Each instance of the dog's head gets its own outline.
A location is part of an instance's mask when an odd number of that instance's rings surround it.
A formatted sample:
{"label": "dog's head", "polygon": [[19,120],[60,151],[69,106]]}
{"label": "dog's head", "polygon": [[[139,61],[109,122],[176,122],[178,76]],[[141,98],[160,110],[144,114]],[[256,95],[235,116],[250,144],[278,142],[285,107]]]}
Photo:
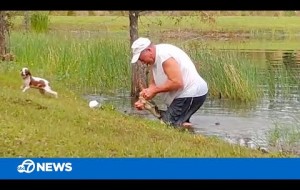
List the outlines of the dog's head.
{"label": "dog's head", "polygon": [[31,76],[31,74],[29,70],[29,69],[24,67],[24,68],[21,69],[20,73],[23,79],[28,78],[26,77]]}

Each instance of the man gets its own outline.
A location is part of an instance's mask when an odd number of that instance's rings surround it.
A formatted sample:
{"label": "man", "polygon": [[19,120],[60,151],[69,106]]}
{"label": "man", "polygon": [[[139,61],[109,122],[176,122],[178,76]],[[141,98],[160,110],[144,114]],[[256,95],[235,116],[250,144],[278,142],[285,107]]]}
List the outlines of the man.
{"label": "man", "polygon": [[[149,87],[141,91],[139,94],[147,100],[150,100],[158,94],[162,95],[163,99],[167,106],[167,110],[162,112],[161,118],[164,122],[174,126],[191,127],[190,119],[193,114],[202,106],[206,98],[208,91],[208,87],[206,82],[198,73],[194,64],[186,53],[176,46],[169,44],[154,44],[147,38],[141,37],[134,41],[131,47],[132,49],[133,55],[131,63],[135,63],[139,60],[143,64],[147,64],[150,68],[151,73]],[[140,101],[136,101],[135,107],[140,110],[144,109],[143,105]]]}

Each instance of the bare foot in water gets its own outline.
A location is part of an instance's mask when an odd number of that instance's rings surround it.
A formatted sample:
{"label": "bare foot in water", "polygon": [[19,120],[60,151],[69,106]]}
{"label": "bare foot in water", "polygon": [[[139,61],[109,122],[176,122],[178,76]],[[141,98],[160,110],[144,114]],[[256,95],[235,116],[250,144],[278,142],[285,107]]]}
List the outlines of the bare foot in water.
{"label": "bare foot in water", "polygon": [[184,122],[182,125],[182,128],[185,129],[190,130],[188,131],[193,130],[192,124],[188,122]]}
{"label": "bare foot in water", "polygon": [[180,128],[180,130],[184,131],[188,131],[193,133],[194,132],[194,128],[193,128],[191,123],[187,122],[186,122],[182,123],[182,124]]}
{"label": "bare foot in water", "polygon": [[186,128],[192,127],[192,124],[188,122],[184,122],[182,125],[184,127],[188,127]]}

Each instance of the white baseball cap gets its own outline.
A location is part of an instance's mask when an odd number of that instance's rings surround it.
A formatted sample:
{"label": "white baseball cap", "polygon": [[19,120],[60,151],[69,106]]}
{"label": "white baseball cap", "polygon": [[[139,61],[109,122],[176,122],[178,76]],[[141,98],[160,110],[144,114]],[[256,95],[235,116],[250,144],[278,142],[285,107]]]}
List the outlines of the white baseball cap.
{"label": "white baseball cap", "polygon": [[131,59],[131,63],[133,63],[137,62],[140,56],[141,52],[147,48],[151,43],[151,41],[147,38],[139,37],[141,38],[139,38],[133,42],[132,46],[131,46],[133,54],[132,61]]}

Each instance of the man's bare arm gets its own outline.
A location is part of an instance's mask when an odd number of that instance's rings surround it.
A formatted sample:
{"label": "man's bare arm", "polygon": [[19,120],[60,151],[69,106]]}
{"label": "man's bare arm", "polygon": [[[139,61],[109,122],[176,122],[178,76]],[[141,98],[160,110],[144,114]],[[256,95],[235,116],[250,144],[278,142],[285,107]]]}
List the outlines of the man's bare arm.
{"label": "man's bare arm", "polygon": [[164,71],[167,76],[168,79],[167,80],[164,84],[155,87],[155,93],[167,92],[170,91],[177,90],[183,88],[183,81],[182,76],[179,65],[178,64],[174,58],[169,58],[163,63],[163,67]]}

